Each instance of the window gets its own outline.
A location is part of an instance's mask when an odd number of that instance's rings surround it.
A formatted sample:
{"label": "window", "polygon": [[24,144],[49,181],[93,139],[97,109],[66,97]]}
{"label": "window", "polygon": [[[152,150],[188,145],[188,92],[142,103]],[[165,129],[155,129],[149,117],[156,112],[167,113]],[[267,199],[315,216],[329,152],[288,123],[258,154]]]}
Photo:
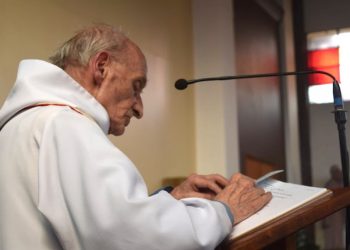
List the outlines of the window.
{"label": "window", "polygon": [[[308,64],[310,69],[327,71],[336,77],[341,84],[342,95],[344,100],[350,100],[350,28],[346,29],[328,31],[312,33],[308,34],[307,38],[308,46]],[[310,87],[308,91],[310,103],[333,103],[332,88],[332,84],[324,84],[327,83],[332,83],[331,79],[318,74],[309,76]]]}

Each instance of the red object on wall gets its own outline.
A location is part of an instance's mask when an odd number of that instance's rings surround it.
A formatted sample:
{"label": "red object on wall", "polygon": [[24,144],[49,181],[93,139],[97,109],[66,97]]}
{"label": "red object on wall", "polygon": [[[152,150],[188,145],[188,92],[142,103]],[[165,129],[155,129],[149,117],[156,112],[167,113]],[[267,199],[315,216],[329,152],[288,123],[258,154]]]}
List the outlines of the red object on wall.
{"label": "red object on wall", "polygon": [[[340,76],[339,69],[339,48],[330,48],[326,49],[323,49],[308,51],[308,68],[311,70],[318,70],[325,71],[331,74],[339,81]],[[313,74],[308,76],[308,83],[311,85],[325,84],[332,83],[332,79],[325,75],[321,74]]]}

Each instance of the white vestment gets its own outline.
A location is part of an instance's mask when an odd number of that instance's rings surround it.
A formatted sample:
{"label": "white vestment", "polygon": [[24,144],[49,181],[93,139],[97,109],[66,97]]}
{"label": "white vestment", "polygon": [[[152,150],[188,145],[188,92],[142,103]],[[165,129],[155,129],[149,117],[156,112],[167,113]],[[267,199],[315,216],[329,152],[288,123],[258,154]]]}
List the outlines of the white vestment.
{"label": "white vestment", "polygon": [[[133,163],[117,148],[108,139],[109,119],[106,111],[91,95],[60,68],[41,60],[24,60],[20,64],[16,83],[0,111],[0,127],[9,120],[0,132],[0,250],[49,250],[53,249],[120,250],[177,250],[214,249],[232,229],[231,221],[222,203],[197,198],[189,198],[178,201],[165,191],[149,196],[143,179]],[[42,106],[31,108],[9,119],[20,110],[37,103],[49,103],[69,105],[83,112],[79,113],[66,106]]]}

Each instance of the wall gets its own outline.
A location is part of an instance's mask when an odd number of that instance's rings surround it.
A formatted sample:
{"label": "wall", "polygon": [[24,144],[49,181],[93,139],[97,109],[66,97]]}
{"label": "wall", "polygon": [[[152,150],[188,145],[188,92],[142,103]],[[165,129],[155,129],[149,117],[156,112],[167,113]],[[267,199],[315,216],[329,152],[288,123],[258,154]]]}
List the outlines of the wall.
{"label": "wall", "polygon": [[[330,113],[333,109],[332,104],[312,104],[310,107],[310,120],[311,154],[311,158],[313,181],[313,185],[323,185],[329,176],[329,169],[330,165],[338,163],[340,167],[340,156],[338,135],[333,115]],[[304,0],[303,4],[304,8],[304,28],[306,33],[326,30],[350,27],[350,19],[348,14],[350,10],[350,1],[346,0],[329,1],[325,0]],[[348,141],[350,136],[349,127],[347,123],[347,135]]]}
{"label": "wall", "polygon": [[[24,58],[34,58],[45,59],[67,38],[76,30],[91,23],[106,22],[122,28],[145,52],[149,65],[149,83],[144,92],[145,115],[143,119],[133,121],[124,136],[111,138],[135,163],[143,175],[151,191],[160,186],[163,177],[174,176],[186,176],[192,172],[207,173],[217,172],[229,176],[239,169],[237,124],[236,117],[235,85],[231,82],[216,84],[206,84],[190,87],[184,91],[177,91],[173,86],[174,81],[180,77],[188,78],[213,75],[234,74],[233,27],[232,0],[213,1],[209,0],[147,0],[112,0],[102,2],[97,0],[50,0],[1,0],[0,31],[1,42],[0,53],[0,103],[4,100],[15,79],[18,62]],[[291,127],[289,146],[291,164],[297,164],[297,143],[292,122]],[[291,107],[289,118],[293,123],[296,110]],[[293,78],[291,84],[291,95],[287,93],[293,100]]]}
{"label": "wall", "polygon": [[[206,173],[216,172],[228,176],[235,172],[239,171],[239,158],[236,85],[234,81],[203,83],[188,87],[195,90],[195,120],[197,172]],[[233,5],[231,0],[212,1],[208,0],[193,0],[193,10],[194,56],[194,76],[198,78],[210,76],[230,75],[235,74],[236,70],[234,60],[235,56],[234,45]],[[284,87],[283,98],[285,118],[284,123],[288,180],[294,182],[300,182],[300,163],[297,116],[298,117],[295,77],[287,77]],[[284,61],[283,68],[287,71],[295,70],[294,61],[294,54],[292,20],[291,13],[291,0],[283,0],[279,2],[286,13],[282,24]]]}
{"label": "wall", "polygon": [[1,42],[0,53],[0,102],[2,103],[15,80],[17,67],[20,60],[26,58],[47,59],[55,49],[75,31],[92,23],[104,22],[120,27],[138,44],[145,53],[148,61],[149,73],[149,82],[144,94],[145,115],[142,120],[133,121],[124,136],[112,138],[113,142],[119,146],[137,165],[144,177],[151,191],[160,186],[162,178],[166,176],[183,176],[193,172],[195,168],[193,94],[191,90],[181,93],[174,89],[173,83],[179,76],[192,76],[192,51],[191,2],[186,0],[173,1],[169,0],[127,0],[102,1],[96,0],[58,0],[54,1],[40,0],[1,0],[0,31]]}
{"label": "wall", "polygon": [[[325,182],[330,178],[329,169],[331,165],[336,164],[341,168],[340,150],[339,145],[339,140],[337,126],[334,120],[334,114],[330,113],[334,110],[333,104],[315,104],[310,106],[310,123],[311,129],[310,133],[311,141],[311,149],[312,147],[311,155],[313,175],[313,184],[317,186],[324,186]],[[346,133],[348,141],[350,136],[350,134],[348,123],[346,126],[347,128]],[[349,107],[350,103],[348,102],[344,104],[345,108]]]}
{"label": "wall", "polygon": [[[215,172],[227,176],[239,171],[238,127],[237,118],[236,87],[234,81],[227,81],[223,82],[214,82],[199,84],[192,87],[195,89],[195,118],[197,172],[202,173],[210,173]],[[194,54],[194,69],[195,77],[199,78],[204,77],[226,75],[231,75],[235,73],[234,57],[233,26],[233,8],[231,0],[222,0],[218,1],[204,0],[193,0]]]}
{"label": "wall", "polygon": [[350,1],[346,0],[338,0],[334,1],[324,0],[303,0],[304,12],[304,20],[305,24],[304,28],[306,33],[340,28],[345,27],[350,27],[350,20],[349,16],[350,6]]}
{"label": "wall", "polygon": [[[301,183],[300,153],[299,138],[298,113],[297,93],[296,86],[296,80],[294,76],[288,76],[290,77],[285,77],[282,83],[282,92],[283,90],[282,98],[284,117],[285,144],[286,156],[287,181],[295,183]],[[281,49],[283,61],[281,67],[285,72],[295,71],[294,43],[292,17],[292,0],[282,0],[282,4],[284,11],[284,17],[282,23],[283,43],[282,41]]]}
{"label": "wall", "polygon": [[[330,113],[333,111],[333,104],[312,104],[310,107],[310,128],[311,160],[312,168],[313,186],[323,187],[330,178],[330,165],[337,164],[341,169],[341,164],[339,140],[337,126],[334,120],[334,114]],[[325,240],[324,232],[322,228],[321,222],[316,224],[316,241],[320,246],[324,246],[324,238]],[[349,139],[350,133],[348,123],[346,133],[348,141]],[[345,108],[350,106],[349,102],[345,104]]]}

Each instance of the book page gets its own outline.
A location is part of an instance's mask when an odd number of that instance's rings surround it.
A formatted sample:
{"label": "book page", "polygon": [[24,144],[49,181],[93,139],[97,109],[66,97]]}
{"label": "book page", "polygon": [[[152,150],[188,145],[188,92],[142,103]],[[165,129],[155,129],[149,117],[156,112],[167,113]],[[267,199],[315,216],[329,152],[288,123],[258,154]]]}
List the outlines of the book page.
{"label": "book page", "polygon": [[268,179],[261,182],[257,185],[272,193],[272,200],[262,209],[255,214],[235,226],[230,236],[231,239],[242,235],[259,226],[292,210],[297,207],[301,206],[309,201],[326,193],[330,191],[325,188],[312,187],[289,183],[287,183],[272,179]]}

